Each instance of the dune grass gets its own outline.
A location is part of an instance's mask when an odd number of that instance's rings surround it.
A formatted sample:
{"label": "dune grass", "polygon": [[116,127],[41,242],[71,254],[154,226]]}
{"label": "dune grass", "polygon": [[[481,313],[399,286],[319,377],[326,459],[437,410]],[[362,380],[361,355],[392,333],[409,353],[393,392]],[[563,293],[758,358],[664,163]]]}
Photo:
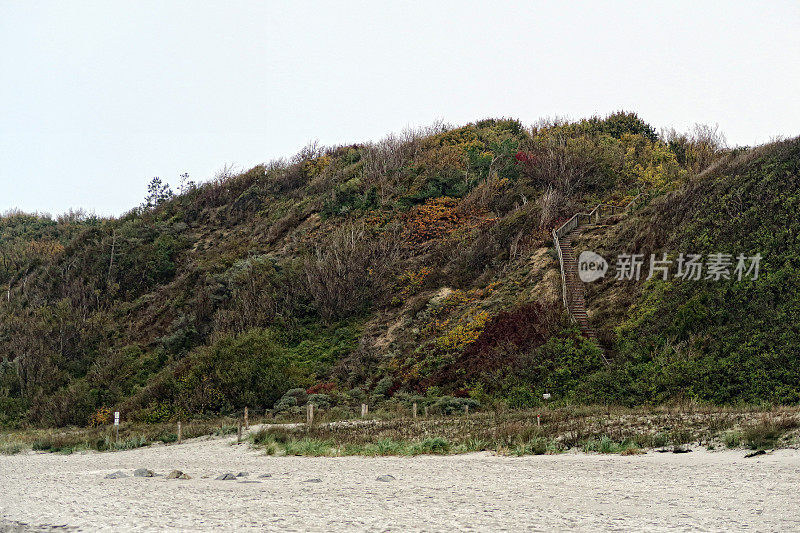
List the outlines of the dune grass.
{"label": "dune grass", "polygon": [[[119,438],[117,439],[111,426],[88,428],[29,429],[0,432],[0,454],[7,455],[14,454],[29,450],[66,454],[88,450],[101,451],[118,451],[132,449],[157,443],[172,444],[178,440],[176,424],[168,424],[122,423],[119,428]],[[191,421],[182,424],[182,439],[188,439],[207,435],[222,436],[236,433],[238,428],[236,418],[219,418],[219,419]],[[253,420],[255,424],[261,420]]]}
{"label": "dune grass", "polygon": [[379,456],[390,455],[446,454],[485,451],[517,456],[561,453],[568,450],[578,450],[588,453],[635,455],[650,449],[682,449],[690,445],[735,448],[743,446],[754,448],[788,445],[797,440],[800,423],[800,411],[796,408],[722,408],[690,405],[673,408],[568,407],[553,409],[481,412],[465,416],[442,416],[415,419],[407,417],[363,419],[345,423],[306,425],[276,425],[265,427],[251,436],[252,444],[272,455],[338,456],[351,455]]}
{"label": "dune grass", "polygon": [[[731,448],[768,449],[796,445],[800,436],[800,407],[756,407],[724,408],[687,404],[652,408],[631,408],[603,406],[572,406],[531,410],[489,410],[466,414],[412,418],[408,415],[377,412],[364,419],[316,424],[311,427],[301,424],[268,424],[246,436],[252,445],[270,455],[335,456],[360,455],[369,456],[437,454],[452,454],[485,451],[514,456],[552,454],[575,450],[591,453],[635,455],[649,449],[669,449],[695,445],[710,448]],[[0,432],[0,454],[10,455],[30,450],[67,454],[79,451],[114,451],[131,449],[156,443],[173,444],[177,441],[176,425],[122,423],[117,441],[111,427],[88,428],[34,429]],[[235,417],[184,422],[182,438],[231,435],[237,433],[238,421]],[[251,424],[256,425],[274,421],[259,417],[251,417]]]}

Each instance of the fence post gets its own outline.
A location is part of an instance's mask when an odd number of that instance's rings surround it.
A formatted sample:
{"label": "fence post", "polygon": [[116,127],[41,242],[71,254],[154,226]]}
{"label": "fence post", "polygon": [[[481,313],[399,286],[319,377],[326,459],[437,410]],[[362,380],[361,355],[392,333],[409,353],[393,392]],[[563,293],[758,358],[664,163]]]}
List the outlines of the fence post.
{"label": "fence post", "polygon": [[362,403],[361,406],[361,416],[362,418],[367,416],[369,411],[369,409],[368,404],[364,403]]}
{"label": "fence post", "polygon": [[417,417],[418,406],[417,402],[414,402],[413,405],[413,418],[416,419]]}
{"label": "fence post", "polygon": [[182,443],[182,428],[181,421],[177,421],[177,443],[180,444]]}
{"label": "fence post", "polygon": [[240,418],[238,421],[237,444],[241,444],[242,434],[242,421]]}
{"label": "fence post", "polygon": [[249,422],[248,411],[248,407],[245,407],[244,410],[244,418],[245,430],[249,430]]}
{"label": "fence post", "polygon": [[428,407],[426,404],[423,408],[424,413],[424,417],[427,418],[428,416]]}
{"label": "fence post", "polygon": [[464,411],[465,415],[468,415],[469,413],[469,405],[464,405]]}
{"label": "fence post", "polygon": [[314,404],[310,403],[307,403],[307,424],[310,428],[313,424],[314,416]]}

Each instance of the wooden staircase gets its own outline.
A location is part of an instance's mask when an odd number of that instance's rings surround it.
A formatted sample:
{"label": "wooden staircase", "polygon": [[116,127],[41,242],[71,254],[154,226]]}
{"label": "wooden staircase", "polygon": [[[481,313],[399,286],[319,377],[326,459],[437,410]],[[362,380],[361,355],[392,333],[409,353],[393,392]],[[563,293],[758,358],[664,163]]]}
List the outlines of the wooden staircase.
{"label": "wooden staircase", "polygon": [[[641,193],[624,206],[619,206],[604,204],[599,204],[590,213],[578,213],[552,232],[554,244],[559,258],[562,282],[562,294],[563,302],[571,317],[578,325],[584,336],[599,345],[596,331],[591,326],[587,312],[584,286],[578,275],[578,264],[572,244],[574,236],[579,232],[580,228],[599,223],[602,218],[620,213],[627,212],[636,201],[641,197]],[[604,353],[602,358],[608,363]]]}
{"label": "wooden staircase", "polygon": [[568,296],[566,305],[571,315],[579,326],[583,335],[587,338],[597,343],[597,335],[589,321],[586,307],[584,286],[578,275],[578,265],[572,245],[572,237],[579,230],[575,229],[564,237],[560,239],[560,247],[562,252],[564,275],[564,282],[566,286]]}

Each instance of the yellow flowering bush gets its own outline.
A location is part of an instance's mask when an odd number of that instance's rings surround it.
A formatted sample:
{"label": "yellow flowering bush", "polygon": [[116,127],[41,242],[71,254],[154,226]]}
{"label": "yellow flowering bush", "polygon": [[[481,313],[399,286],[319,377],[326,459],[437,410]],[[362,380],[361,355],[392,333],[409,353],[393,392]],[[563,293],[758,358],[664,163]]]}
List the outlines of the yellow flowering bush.
{"label": "yellow flowering bush", "polygon": [[88,424],[91,427],[95,427],[107,425],[111,422],[111,409],[108,407],[102,407],[98,409],[89,417]]}
{"label": "yellow flowering bush", "polygon": [[305,163],[303,169],[308,176],[313,177],[318,175],[322,173],[327,166],[331,163],[331,157],[327,155],[324,155],[308,161]]}
{"label": "yellow flowering bush", "polygon": [[490,315],[485,311],[481,311],[475,315],[469,323],[457,325],[445,334],[435,339],[434,344],[439,349],[447,352],[451,352],[463,350],[466,346],[476,341],[485,327]]}

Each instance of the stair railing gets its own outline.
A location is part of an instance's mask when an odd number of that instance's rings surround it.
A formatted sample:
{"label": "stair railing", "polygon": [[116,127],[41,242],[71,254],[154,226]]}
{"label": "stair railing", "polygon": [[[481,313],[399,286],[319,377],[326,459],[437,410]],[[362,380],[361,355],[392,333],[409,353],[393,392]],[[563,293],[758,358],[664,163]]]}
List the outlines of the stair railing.
{"label": "stair railing", "polygon": [[558,256],[561,275],[562,287],[562,296],[565,308],[569,311],[573,321],[575,319],[570,310],[569,302],[571,301],[572,294],[568,294],[564,261],[560,240],[580,226],[593,223],[597,223],[603,218],[628,211],[641,197],[643,193],[639,192],[626,206],[618,206],[610,204],[599,204],[588,213],[581,212],[577,213],[563,224],[552,231],[554,245]]}

